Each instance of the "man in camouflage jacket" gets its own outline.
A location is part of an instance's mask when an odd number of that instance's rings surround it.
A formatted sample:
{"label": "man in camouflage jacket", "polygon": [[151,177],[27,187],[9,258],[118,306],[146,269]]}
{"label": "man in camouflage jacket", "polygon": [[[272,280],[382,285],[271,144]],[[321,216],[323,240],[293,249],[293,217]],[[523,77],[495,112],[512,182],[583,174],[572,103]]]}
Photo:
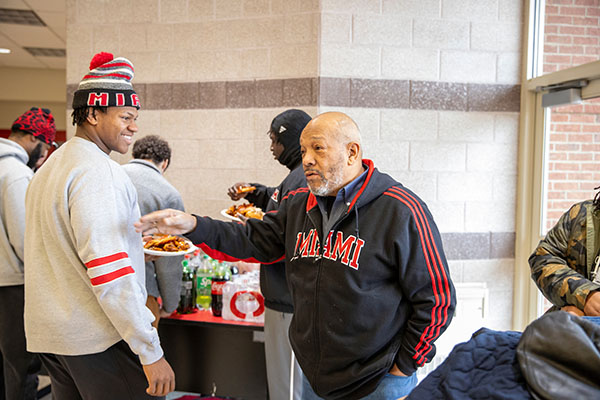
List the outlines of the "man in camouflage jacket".
{"label": "man in camouflage jacket", "polygon": [[579,315],[600,316],[600,267],[600,234],[600,195],[594,201],[590,200],[576,204],[560,218],[556,225],[548,232],[529,259],[532,277],[544,295],[553,305],[550,311],[561,309]]}

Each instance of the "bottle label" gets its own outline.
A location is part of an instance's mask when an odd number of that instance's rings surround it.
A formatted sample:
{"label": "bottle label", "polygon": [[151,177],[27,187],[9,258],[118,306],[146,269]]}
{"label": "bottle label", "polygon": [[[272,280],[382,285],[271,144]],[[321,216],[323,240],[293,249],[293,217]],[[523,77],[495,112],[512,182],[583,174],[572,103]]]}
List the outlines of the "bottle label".
{"label": "bottle label", "polygon": [[204,276],[198,275],[197,278],[197,289],[198,293],[202,293],[209,294],[211,291],[211,277],[209,276]]}
{"label": "bottle label", "polygon": [[211,287],[211,294],[214,295],[222,295],[223,287],[226,282],[226,281],[215,280],[213,279]]}
{"label": "bottle label", "polygon": [[191,281],[183,281],[181,285],[181,296],[185,296],[189,294],[192,291],[193,287],[193,282]]}

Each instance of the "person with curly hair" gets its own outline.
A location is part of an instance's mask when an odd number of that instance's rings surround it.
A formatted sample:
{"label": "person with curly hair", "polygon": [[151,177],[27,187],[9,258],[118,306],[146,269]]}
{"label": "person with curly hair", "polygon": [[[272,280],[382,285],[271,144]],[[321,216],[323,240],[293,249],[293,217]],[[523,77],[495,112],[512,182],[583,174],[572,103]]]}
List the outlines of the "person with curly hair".
{"label": "person with curly hair", "polygon": [[[135,186],[138,196],[138,203],[142,214],[165,208],[173,208],[184,212],[184,205],[180,193],[167,181],[163,175],[170,163],[171,157],[171,150],[167,141],[155,135],[148,135],[136,141],[133,145],[132,155],[134,159],[122,166]],[[183,257],[161,257],[153,261],[146,261],[146,287],[148,294],[146,306],[152,311],[156,318],[153,324],[158,329],[159,318],[170,315],[178,306],[180,284],[182,273],[180,266]],[[162,298],[162,305],[159,306],[158,297]]]}

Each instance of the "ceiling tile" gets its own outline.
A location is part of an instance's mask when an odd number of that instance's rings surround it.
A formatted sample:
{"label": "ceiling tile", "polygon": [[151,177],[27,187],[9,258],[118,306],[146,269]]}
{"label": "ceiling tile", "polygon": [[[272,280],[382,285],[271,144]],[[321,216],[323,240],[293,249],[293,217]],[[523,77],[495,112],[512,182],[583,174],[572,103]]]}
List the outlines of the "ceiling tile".
{"label": "ceiling tile", "polygon": [[34,57],[43,64],[52,69],[66,69],[66,58],[56,57],[52,57],[36,56],[38,57]]}
{"label": "ceiling tile", "polygon": [[30,8],[34,10],[39,14],[38,10],[39,11],[44,11],[65,12],[66,8],[66,0],[26,0],[26,2],[30,7]]}
{"label": "ceiling tile", "polygon": [[17,47],[18,48],[13,48],[11,54],[0,54],[0,63],[4,66],[17,67],[40,68],[46,68],[46,66],[41,62],[21,48]]}
{"label": "ceiling tile", "polygon": [[30,26],[9,24],[0,24],[0,31],[21,46],[32,47],[65,48],[65,42],[61,39],[49,29],[45,27]]}
{"label": "ceiling tile", "polygon": [[16,47],[20,47],[18,45],[7,36],[3,34],[0,31],[0,47],[8,48],[12,50]]}
{"label": "ceiling tile", "polygon": [[[17,9],[30,9],[30,8],[24,1],[20,0],[2,0],[1,4],[0,2],[0,7],[2,8]],[[54,1],[56,0],[51,0]]]}
{"label": "ceiling tile", "polygon": [[49,29],[53,31],[57,35],[66,43],[66,18],[64,13],[58,12],[51,12],[41,11],[37,12],[38,16],[45,22]]}

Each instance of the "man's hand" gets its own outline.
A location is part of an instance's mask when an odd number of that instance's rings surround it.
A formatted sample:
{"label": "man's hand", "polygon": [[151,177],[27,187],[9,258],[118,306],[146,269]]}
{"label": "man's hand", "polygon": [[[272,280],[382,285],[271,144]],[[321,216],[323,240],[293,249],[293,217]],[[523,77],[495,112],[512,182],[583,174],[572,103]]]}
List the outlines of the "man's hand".
{"label": "man's hand", "polygon": [[135,230],[142,233],[142,235],[151,235],[155,233],[162,233],[174,235],[178,235],[188,233],[195,229],[196,225],[196,218],[192,215],[178,210],[170,209],[166,209],[153,212],[142,216],[139,221],[134,223]]}
{"label": "man's hand", "polygon": [[391,374],[397,376],[406,377],[407,375],[402,372],[397,366],[395,362],[389,372]]}
{"label": "man's hand", "polygon": [[151,364],[142,366],[145,374],[148,381],[149,385],[145,392],[152,396],[164,396],[175,390],[175,376],[173,370],[164,357]]}
{"label": "man's hand", "polygon": [[236,201],[242,198],[245,198],[247,193],[240,193],[238,190],[239,187],[248,186],[250,185],[247,183],[242,182],[238,182],[229,188],[227,192],[228,196],[233,200]]}
{"label": "man's hand", "polygon": [[600,316],[600,291],[592,291],[588,296],[583,310],[586,316]]}
{"label": "man's hand", "polygon": [[567,306],[565,306],[561,308],[561,311],[564,311],[580,317],[585,315],[583,311],[576,307],[571,305]]}
{"label": "man's hand", "polygon": [[155,261],[162,257],[154,255],[152,255],[144,253],[144,261],[146,262]]}

